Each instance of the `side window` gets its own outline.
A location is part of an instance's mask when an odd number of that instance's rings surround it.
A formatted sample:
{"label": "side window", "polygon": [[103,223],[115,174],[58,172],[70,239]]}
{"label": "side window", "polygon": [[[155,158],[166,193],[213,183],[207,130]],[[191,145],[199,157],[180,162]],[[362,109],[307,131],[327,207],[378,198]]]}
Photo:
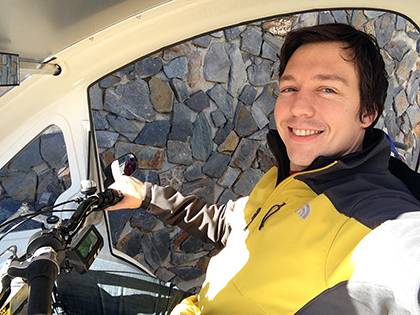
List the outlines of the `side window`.
{"label": "side window", "polygon": [[[92,86],[89,90],[94,127],[103,164],[107,165],[114,159],[128,152],[135,153],[139,161],[139,168],[135,174],[139,179],[162,185],[170,185],[185,194],[194,194],[202,197],[209,203],[219,203],[247,195],[259,179],[275,162],[267,146],[266,135],[269,129],[275,129],[273,111],[278,91],[279,53],[286,35],[290,30],[306,26],[329,23],[345,23],[376,36],[385,60],[390,82],[385,108],[377,127],[385,130],[398,144],[407,163],[414,169],[419,151],[420,106],[418,89],[420,81],[416,67],[420,37],[416,28],[407,20],[392,13],[364,10],[331,10],[277,17],[228,28],[169,47],[136,61],[109,75]],[[163,280],[172,281],[182,289],[194,291],[201,283],[209,257],[215,252],[213,247],[198,240],[173,227],[167,227],[146,212],[136,211],[133,216],[131,212],[111,213],[110,222],[114,246],[137,260]]]}
{"label": "side window", "polygon": [[[15,215],[38,211],[44,207],[53,204],[60,194],[70,187],[71,183],[67,154],[63,135],[60,129],[53,124],[34,139],[4,166],[0,169],[0,223]],[[40,223],[33,219],[18,227],[18,230],[30,229],[39,227]]]}

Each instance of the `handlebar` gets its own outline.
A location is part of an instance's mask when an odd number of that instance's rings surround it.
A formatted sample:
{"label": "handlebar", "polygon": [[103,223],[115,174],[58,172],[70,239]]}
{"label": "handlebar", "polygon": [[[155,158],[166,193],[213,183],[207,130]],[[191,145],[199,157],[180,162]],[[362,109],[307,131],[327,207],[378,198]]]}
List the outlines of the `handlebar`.
{"label": "handlebar", "polygon": [[[93,234],[98,239],[102,237],[92,225],[81,238],[73,240],[73,237],[82,226],[87,216],[94,210],[100,210],[113,205],[120,201],[123,197],[122,193],[113,189],[108,189],[103,192],[83,199],[71,217],[60,224],[52,228],[43,228],[43,230],[34,234],[31,239],[28,246],[26,256],[27,259],[22,261],[16,260],[12,261],[8,270],[8,274],[12,277],[19,277],[26,279],[29,287],[28,308],[28,314],[51,314],[52,290],[55,282],[65,261],[70,262],[75,259],[86,260],[90,265],[103,244],[102,238],[95,248],[94,256],[90,255],[85,257],[80,257],[80,252],[83,252],[85,246],[91,249],[89,242]],[[76,270],[84,270],[77,267]],[[84,237],[87,235],[91,237]]]}

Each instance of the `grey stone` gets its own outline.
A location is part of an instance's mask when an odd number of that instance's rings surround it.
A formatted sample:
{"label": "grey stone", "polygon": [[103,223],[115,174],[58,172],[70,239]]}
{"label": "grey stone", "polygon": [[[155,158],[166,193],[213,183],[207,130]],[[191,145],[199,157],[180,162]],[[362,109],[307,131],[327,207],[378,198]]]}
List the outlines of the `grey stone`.
{"label": "grey stone", "polygon": [[180,190],[183,183],[183,174],[185,170],[185,166],[178,165],[177,166],[159,174],[160,184],[162,186],[169,186],[173,188],[178,191],[179,190]]}
{"label": "grey stone", "polygon": [[331,12],[334,17],[334,18],[337,23],[341,23],[348,24],[347,13],[343,10],[332,10]]}
{"label": "grey stone", "polygon": [[27,202],[31,203],[35,201],[36,193],[37,180],[37,176],[34,171],[29,170],[24,171],[26,172],[12,172],[7,176],[1,176],[1,183],[7,195],[18,201],[23,202]]}
{"label": "grey stone", "polygon": [[188,137],[192,136],[193,132],[193,126],[192,122],[193,116],[192,110],[188,108],[188,107],[181,103],[178,103],[174,105],[172,124],[171,132],[168,138],[171,140],[187,141]]}
{"label": "grey stone", "polygon": [[163,50],[163,58],[165,61],[169,61],[174,59],[175,58],[179,57],[188,56],[191,52],[193,47],[192,46],[190,41],[188,41],[183,43],[172,46]]}
{"label": "grey stone", "polygon": [[386,13],[376,19],[375,24],[375,29],[377,40],[379,47],[383,47],[391,40],[394,28],[395,27],[390,27],[395,24],[395,20],[396,16],[394,14]]}
{"label": "grey stone", "polygon": [[194,253],[182,253],[172,252],[171,257],[171,263],[175,266],[188,266],[188,265],[192,267],[196,264],[197,264],[199,259],[205,256],[209,253],[205,251],[200,251],[202,252]]}
{"label": "grey stone", "polygon": [[262,54],[261,56],[266,59],[268,59],[272,61],[277,61],[279,58],[278,53],[280,52],[277,50],[268,43],[264,41],[262,47]]}
{"label": "grey stone", "polygon": [[224,35],[223,31],[221,30],[222,31],[217,31],[210,34],[212,37],[218,38],[222,38]]}
{"label": "grey stone", "polygon": [[231,187],[234,183],[238,177],[241,172],[240,169],[234,168],[229,166],[223,175],[217,182],[219,184],[225,187]]}
{"label": "grey stone", "polygon": [[415,80],[415,76],[412,74],[409,81],[407,85],[407,91],[408,101],[410,104],[414,104],[416,101],[417,94],[419,94],[420,88],[420,78],[416,79]]}
{"label": "grey stone", "polygon": [[192,95],[185,102],[190,108],[197,112],[202,112],[205,108],[209,107],[209,100],[208,96],[204,92],[200,90]]}
{"label": "grey stone", "polygon": [[103,110],[103,91],[99,86],[99,84],[94,84],[96,85],[91,86],[88,91],[89,98],[91,109],[99,110]]}
{"label": "grey stone", "polygon": [[219,128],[216,132],[214,139],[213,139],[216,144],[218,145],[222,144],[230,133],[233,127],[233,125],[229,122],[227,122],[223,128]]}
{"label": "grey stone", "polygon": [[184,177],[187,181],[193,181],[204,177],[204,174],[202,173],[201,164],[197,163],[199,162],[195,162],[191,165],[185,170]]}
{"label": "grey stone", "polygon": [[384,14],[384,12],[383,11],[369,10],[364,10],[364,14],[370,19],[374,19]]}
{"label": "grey stone", "polygon": [[155,271],[161,264],[162,266],[163,262],[169,258],[169,246],[170,242],[168,233],[164,231],[158,231],[154,233],[149,233],[144,235],[141,240],[141,247],[146,261]]}
{"label": "grey stone", "polygon": [[272,72],[272,67],[273,63],[267,60],[264,60],[263,62],[257,65],[255,64],[252,65],[247,68],[247,72],[249,81],[252,85],[257,86],[263,86],[271,82]]}
{"label": "grey stone", "polygon": [[104,113],[96,110],[92,110],[92,114],[93,122],[95,130],[107,130],[109,127],[108,121],[107,121]]}
{"label": "grey stone", "polygon": [[251,107],[251,113],[259,129],[260,129],[264,128],[268,123],[269,125],[269,120],[261,109],[261,108],[256,105]]}
{"label": "grey stone", "polygon": [[232,166],[240,168],[244,170],[250,168],[254,160],[255,160],[257,151],[259,146],[259,142],[243,138],[240,142],[236,150],[235,151],[230,164]]}
{"label": "grey stone", "polygon": [[365,15],[363,10],[354,10],[351,19],[351,24],[357,29],[362,29],[365,24],[367,21],[367,19]]}
{"label": "grey stone", "polygon": [[204,64],[203,68],[205,80],[215,82],[228,82],[229,77],[230,65],[230,61],[224,46],[222,43],[216,42],[211,44],[204,58]]}
{"label": "grey stone", "polygon": [[210,154],[212,149],[212,141],[211,130],[208,122],[204,113],[200,113],[195,121],[193,126],[192,147],[192,153],[194,158],[202,161],[206,161]]}
{"label": "grey stone", "polygon": [[154,77],[149,81],[150,93],[151,93],[150,97],[154,108],[157,112],[163,113],[167,113],[171,112],[174,100],[174,94],[168,83],[158,78]]}
{"label": "grey stone", "polygon": [[319,24],[324,24],[335,23],[334,17],[333,16],[331,12],[327,11],[321,11],[323,12],[319,12]]}
{"label": "grey stone", "polygon": [[127,153],[131,153],[135,154],[138,160],[138,167],[142,169],[161,169],[164,161],[164,149],[141,145],[123,142],[118,141],[115,145],[115,156],[121,156]]}
{"label": "grey stone", "polygon": [[225,189],[221,195],[220,196],[218,200],[218,204],[225,204],[230,200],[234,201],[234,200],[238,199],[238,196],[229,189]]}
{"label": "grey stone", "polygon": [[408,103],[407,97],[405,91],[406,90],[402,90],[395,96],[394,101],[394,109],[397,115],[397,117],[400,117],[406,110],[409,104]]}
{"label": "grey stone", "polygon": [[159,267],[155,273],[156,277],[165,282],[170,282],[176,275],[170,271],[165,268]]}
{"label": "grey stone", "polygon": [[117,245],[119,250],[132,257],[136,255],[143,250],[141,250],[141,245],[142,233],[136,229],[131,229],[131,231],[125,236],[121,239],[119,240]]}
{"label": "grey stone", "polygon": [[136,178],[143,182],[149,182],[153,184],[159,184],[159,177],[157,172],[155,171],[141,169],[137,169],[131,176]]}
{"label": "grey stone", "polygon": [[40,140],[41,139],[37,138],[32,141],[9,162],[8,168],[9,170],[24,171],[30,170],[34,166],[41,164],[43,161],[40,152]]}
{"label": "grey stone", "polygon": [[193,160],[192,159],[192,154],[190,146],[188,143],[177,141],[173,141],[169,140],[167,144],[167,157],[169,162],[176,164],[188,165],[192,164]]}
{"label": "grey stone", "polygon": [[408,52],[399,64],[398,68],[396,72],[397,77],[401,83],[406,82],[408,81],[409,77],[411,71],[415,70],[416,66],[416,62],[418,58],[419,58],[417,53],[412,52]]}
{"label": "grey stone", "polygon": [[150,146],[165,147],[167,139],[170,127],[170,122],[166,120],[158,120],[146,124],[137,137],[134,142],[137,144],[152,145]]}
{"label": "grey stone", "polygon": [[131,227],[136,228],[143,232],[144,233],[149,233],[153,231],[154,229],[160,222],[157,218],[143,209],[139,209],[133,212],[134,213],[129,220],[130,224]]}
{"label": "grey stone", "polygon": [[147,78],[155,75],[161,71],[163,64],[161,58],[147,57],[143,58],[135,63],[135,71],[140,78]]}
{"label": "grey stone", "polygon": [[211,99],[215,102],[218,107],[224,114],[228,119],[232,119],[233,117],[233,97],[225,90],[221,84],[216,84],[211,90],[207,91],[207,93]]}
{"label": "grey stone", "polygon": [[135,64],[132,63],[118,70],[116,73],[119,77],[123,77],[125,75],[131,75],[134,70],[135,72]]}
{"label": "grey stone", "polygon": [[169,140],[186,141],[193,135],[193,123],[188,120],[180,120],[182,121],[177,121],[172,123],[171,133],[169,134],[168,138]]}
{"label": "grey stone", "polygon": [[266,138],[268,131],[268,129],[270,128],[266,127],[260,130],[259,130],[253,134],[248,137],[251,141],[252,140],[264,141]]}
{"label": "grey stone", "polygon": [[249,195],[249,194],[263,174],[260,170],[252,169],[252,168],[244,171],[240,176],[233,188],[233,191],[237,194],[241,196],[245,196]]}
{"label": "grey stone", "polygon": [[257,152],[257,157],[259,164],[259,169],[264,172],[266,172],[273,167],[276,163],[275,159],[271,152],[267,146],[260,146],[260,147]]}
{"label": "grey stone", "polygon": [[203,199],[206,203],[210,203],[211,204],[215,203],[215,193],[214,191],[215,187],[215,183],[212,179],[208,178],[205,178],[194,181],[185,183],[182,186],[181,192],[185,195],[194,195],[199,197]]}
{"label": "grey stone", "polygon": [[163,65],[163,70],[167,77],[171,79],[174,78],[184,78],[188,71],[188,61],[186,57],[185,56],[181,56],[173,59],[167,64]]}
{"label": "grey stone", "polygon": [[224,32],[226,40],[230,41],[235,39],[236,37],[237,39],[245,28],[245,26],[235,26],[237,27],[233,27],[225,29]]}
{"label": "grey stone", "polygon": [[237,96],[243,85],[246,83],[247,77],[246,67],[242,57],[242,55],[239,49],[239,45],[236,43],[232,43],[229,47],[228,51],[231,64],[231,68],[229,76],[228,89],[229,93],[234,96]]}
{"label": "grey stone", "polygon": [[264,33],[263,37],[264,41],[275,49],[277,53],[280,53],[280,50],[284,42],[284,38],[277,36],[275,36],[269,33]]}
{"label": "grey stone", "polygon": [[275,106],[276,100],[275,96],[273,95],[273,91],[270,86],[265,86],[267,87],[264,87],[263,91],[259,96],[255,102],[253,106],[255,106],[261,109],[261,110],[266,116],[273,112]]}
{"label": "grey stone", "polygon": [[222,176],[229,163],[230,159],[230,156],[225,154],[217,153],[219,152],[214,152],[209,158],[207,162],[204,164],[203,169],[203,173],[211,177],[218,178]]}
{"label": "grey stone", "polygon": [[180,278],[184,281],[186,281],[194,279],[199,277],[203,274],[202,270],[196,267],[172,267],[168,269],[174,273]]}
{"label": "grey stone", "polygon": [[43,134],[41,137],[40,148],[41,156],[52,168],[57,169],[61,169],[67,162],[67,153],[66,146],[64,140],[63,134],[60,132],[54,132],[47,134]]}
{"label": "grey stone", "polygon": [[318,24],[318,12],[309,12],[301,14],[300,13],[299,20],[299,26],[302,27],[312,26]]}
{"label": "grey stone", "polygon": [[222,126],[226,123],[226,119],[222,111],[220,110],[216,110],[211,113],[211,117],[214,124],[217,128]]}
{"label": "grey stone", "polygon": [[120,82],[121,80],[120,78],[113,75],[109,75],[99,81],[99,87],[105,89],[110,87]]}
{"label": "grey stone", "polygon": [[240,136],[242,137],[247,136],[255,132],[258,128],[250,112],[249,111],[243,104],[239,103],[235,116],[234,122],[235,128],[236,133]]}
{"label": "grey stone", "polygon": [[410,47],[407,44],[408,37],[405,32],[404,34],[403,31],[398,37],[394,37],[386,44],[384,48],[389,54],[392,57],[398,61],[401,61],[406,54],[410,51]]}
{"label": "grey stone", "polygon": [[204,242],[204,241],[198,238],[193,236],[189,236],[181,245],[180,249],[187,253],[195,253],[204,251],[208,251],[214,248],[212,244]]}
{"label": "grey stone", "polygon": [[388,111],[385,115],[384,122],[385,126],[387,129],[389,135],[394,139],[395,139],[399,132],[396,121],[396,116],[394,111]]}
{"label": "grey stone", "polygon": [[248,26],[240,35],[242,39],[241,44],[241,50],[242,50],[251,54],[257,56],[260,54],[262,42],[262,33],[260,29],[256,27],[250,26]]}
{"label": "grey stone", "polygon": [[411,131],[410,125],[410,121],[407,112],[404,112],[400,118],[398,119],[400,120],[399,122],[400,130],[405,134],[403,135],[408,135]]}
{"label": "grey stone", "polygon": [[418,124],[420,123],[420,107],[415,105],[411,105],[407,108],[406,112],[408,116],[410,123],[411,126],[414,127]]}
{"label": "grey stone", "polygon": [[44,206],[54,204],[55,201],[65,189],[52,169],[49,169],[38,175],[36,197],[37,195],[37,203],[36,208],[40,208]]}
{"label": "grey stone", "polygon": [[179,102],[185,102],[183,101],[189,97],[189,95],[188,88],[184,81],[180,79],[176,78],[175,78],[170,81],[172,87],[175,92],[176,97]]}
{"label": "grey stone", "polygon": [[192,41],[193,44],[200,47],[206,48],[210,45],[211,41],[211,37],[209,35],[206,35],[196,38],[193,40]]}
{"label": "grey stone", "polygon": [[249,85],[245,85],[242,90],[240,96],[239,94],[238,100],[247,105],[252,105],[255,100],[257,93],[257,91],[253,86]]}
{"label": "grey stone", "polygon": [[106,89],[105,96],[104,109],[124,118],[131,119],[145,120],[150,121],[154,119],[156,114],[150,101],[149,94],[149,89],[147,83],[140,79],[128,82],[127,84],[117,86],[115,90],[111,88]]}
{"label": "grey stone", "polygon": [[113,114],[108,114],[107,116],[107,120],[114,130],[120,134],[124,135],[126,137],[131,141],[135,141],[134,140],[137,136],[139,132],[139,126],[137,125],[131,120],[126,119],[122,117],[111,115]]}
{"label": "grey stone", "polygon": [[406,27],[407,23],[406,19],[402,18],[404,17],[398,16],[397,17],[396,26],[396,30],[404,31]]}

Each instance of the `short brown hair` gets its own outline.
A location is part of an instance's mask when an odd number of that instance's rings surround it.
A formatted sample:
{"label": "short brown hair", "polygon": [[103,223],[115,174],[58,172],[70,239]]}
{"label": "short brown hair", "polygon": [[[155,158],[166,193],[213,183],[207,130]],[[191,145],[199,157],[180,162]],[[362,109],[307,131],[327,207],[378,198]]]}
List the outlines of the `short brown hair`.
{"label": "short brown hair", "polygon": [[280,78],[285,70],[287,64],[293,53],[301,46],[305,44],[325,42],[342,42],[346,44],[345,49],[351,49],[353,54],[353,60],[355,64],[359,75],[360,103],[359,116],[361,120],[364,114],[372,115],[377,114],[376,120],[370,126],[374,126],[383,110],[387,92],[388,82],[384,61],[381,55],[376,39],[372,36],[356,29],[349,25],[337,23],[338,24],[325,24],[308,27],[303,28],[289,32],[281,49],[279,73]]}

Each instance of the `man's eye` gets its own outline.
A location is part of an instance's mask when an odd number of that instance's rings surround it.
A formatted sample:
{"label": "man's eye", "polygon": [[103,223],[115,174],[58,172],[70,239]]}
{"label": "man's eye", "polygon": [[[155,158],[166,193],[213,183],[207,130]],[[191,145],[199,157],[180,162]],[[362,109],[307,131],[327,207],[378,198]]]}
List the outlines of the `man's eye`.
{"label": "man's eye", "polygon": [[296,91],[296,89],[291,87],[289,87],[281,89],[281,93],[288,93]]}
{"label": "man's eye", "polygon": [[335,94],[336,92],[334,89],[325,87],[320,89],[322,90],[321,91],[326,93],[329,94]]}

